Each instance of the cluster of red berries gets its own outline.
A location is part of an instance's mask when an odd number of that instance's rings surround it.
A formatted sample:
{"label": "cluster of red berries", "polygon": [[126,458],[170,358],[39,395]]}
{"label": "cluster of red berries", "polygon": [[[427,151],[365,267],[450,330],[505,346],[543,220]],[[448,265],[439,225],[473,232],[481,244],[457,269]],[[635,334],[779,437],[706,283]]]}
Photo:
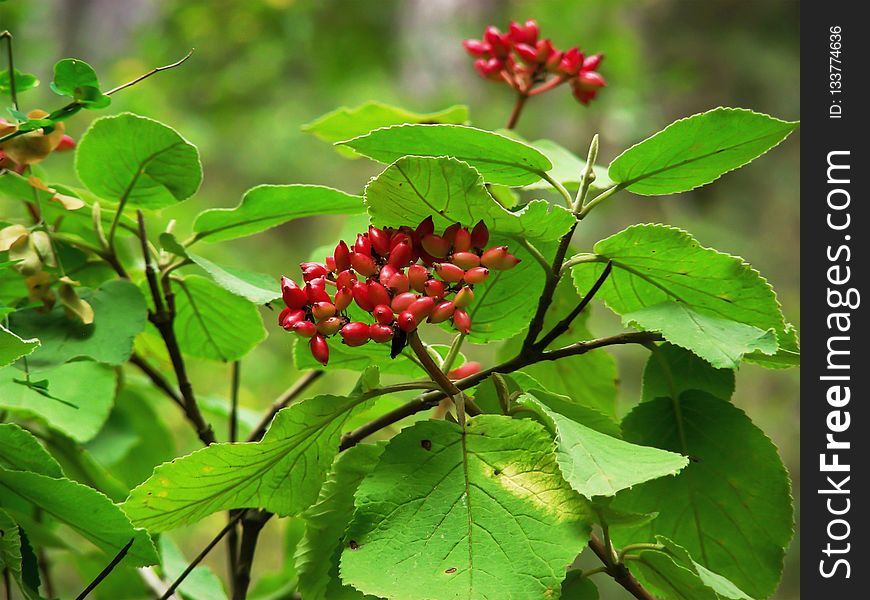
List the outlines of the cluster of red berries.
{"label": "cluster of red berries", "polygon": [[[310,339],[309,346],[315,360],[326,365],[330,352],[325,338],[339,334],[347,346],[361,346],[371,340],[377,343],[392,342],[392,357],[398,356],[407,342],[407,334],[413,331],[425,320],[430,323],[451,322],[456,330],[466,334],[471,330],[471,318],[466,310],[473,300],[475,285],[484,283],[492,270],[508,270],[520,262],[504,245],[486,249],[489,238],[488,227],[481,221],[470,230],[457,223],[446,228],[442,235],[435,235],[433,217],[427,217],[414,229],[404,226],[397,229],[369,227],[368,232],[358,234],[352,247],[341,241],[323,263],[307,262],[301,264],[303,287],[284,276],[281,283],[285,306],[277,320],[284,329]],[[346,312],[352,303],[373,316],[374,323],[351,321]]]}
{"label": "cluster of red berries", "polygon": [[464,40],[463,45],[472,56],[478,57],[473,66],[483,78],[506,83],[525,96],[532,96],[549,90],[565,82],[571,85],[574,97],[584,105],[588,104],[606,83],[604,79],[596,70],[603,58],[603,54],[596,54],[586,57],[576,46],[563,52],[556,49],[550,39],[539,39],[539,27],[535,20],[529,20],[523,25],[511,21],[508,33],[503,33],[493,26],[486,27],[482,40]]}

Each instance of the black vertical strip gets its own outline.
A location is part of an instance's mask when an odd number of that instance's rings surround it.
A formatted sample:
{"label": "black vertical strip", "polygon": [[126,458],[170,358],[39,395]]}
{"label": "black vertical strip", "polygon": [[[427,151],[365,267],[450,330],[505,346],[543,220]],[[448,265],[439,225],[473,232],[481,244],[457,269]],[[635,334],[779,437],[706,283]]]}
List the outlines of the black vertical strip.
{"label": "black vertical strip", "polygon": [[867,117],[868,99],[866,81],[870,32],[859,12],[864,3],[841,0],[805,1],[802,6],[801,83],[802,127],[801,236],[802,294],[801,483],[800,530],[802,595],[807,598],[865,598],[866,594],[867,545],[868,443],[868,384],[870,365],[861,345],[868,340],[866,311],[862,304],[870,262],[867,181],[870,176]]}

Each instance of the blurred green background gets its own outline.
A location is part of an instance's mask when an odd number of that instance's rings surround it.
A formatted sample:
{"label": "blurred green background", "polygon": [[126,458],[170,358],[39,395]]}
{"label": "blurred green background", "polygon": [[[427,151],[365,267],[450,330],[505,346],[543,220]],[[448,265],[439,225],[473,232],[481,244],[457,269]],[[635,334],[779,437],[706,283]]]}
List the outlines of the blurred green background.
{"label": "blurred green background", "polygon": [[[172,218],[184,237],[195,214],[204,208],[236,205],[245,190],[259,183],[319,183],[358,193],[379,167],[365,160],[345,161],[326,144],[300,131],[301,125],[340,105],[354,106],[372,98],[423,112],[468,103],[474,124],[493,129],[504,125],[513,99],[507,88],[479,79],[459,43],[466,37],[479,37],[485,25],[534,18],[559,47],[578,45],[585,51],[606,53],[600,70],[609,83],[591,107],[581,107],[564,88],[530,102],[517,130],[531,139],[548,137],[583,155],[593,133],[600,133],[602,163],[677,118],[721,105],[746,107],[789,120],[799,119],[799,2],[780,0],[551,0],[498,2],[494,0],[324,0],[317,2],[286,0],[47,0],[0,4],[0,28],[9,28],[16,37],[16,67],[39,75],[44,85],[25,96],[24,108],[54,108],[61,103],[48,89],[53,61],[71,55],[93,64],[107,89],[197,49],[187,64],[116,95],[109,112],[127,110],[161,120],[179,131],[200,148],[206,178],[199,195],[153,220],[153,231]],[[623,194],[605,204],[582,227],[576,242],[582,248],[635,222],[664,222],[688,229],[705,245],[745,257],[777,288],[787,318],[799,326],[799,132],[770,154],[713,185],[675,197],[649,198]],[[799,492],[799,374],[747,366],[740,369],[735,401],[777,442]],[[293,271],[314,247],[333,242],[342,222],[335,217],[299,221],[262,235],[200,250],[223,263],[276,275]],[[294,380],[289,337],[277,332],[266,314],[270,339],[243,361],[241,404],[258,413]],[[195,364],[193,378],[200,395],[227,398],[230,365]],[[283,523],[271,522],[258,552],[255,579],[282,565]],[[625,410],[636,400],[644,352],[619,351],[622,405]],[[221,525],[220,515],[174,536],[187,555],[193,556]],[[799,599],[798,538],[795,538],[777,600]],[[178,455],[197,446],[172,406],[156,398],[157,411],[175,428]],[[73,182],[72,156],[63,154],[45,163],[53,181]],[[68,123],[68,131],[77,138],[97,114],[87,112]],[[350,375],[337,374],[320,381],[319,389],[350,386]],[[627,597],[602,579],[602,599]],[[206,561],[223,574],[221,547]],[[598,332],[605,333],[619,325],[599,315]],[[486,360],[492,351],[477,347],[471,354]]]}

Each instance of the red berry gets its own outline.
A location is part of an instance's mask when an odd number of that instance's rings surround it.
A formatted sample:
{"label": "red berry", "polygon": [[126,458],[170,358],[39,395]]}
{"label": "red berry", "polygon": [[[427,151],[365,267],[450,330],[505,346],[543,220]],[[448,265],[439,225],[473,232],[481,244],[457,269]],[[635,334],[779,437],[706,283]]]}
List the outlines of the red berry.
{"label": "red berry", "polygon": [[419,321],[427,317],[431,313],[435,306],[435,300],[432,298],[427,296],[419,298],[408,306],[407,311],[414,315],[417,320]]}
{"label": "red berry", "polygon": [[354,245],[354,252],[365,255],[371,257],[371,244],[369,239],[367,235],[361,233],[357,235],[356,241]]}
{"label": "red berry", "polygon": [[410,243],[400,243],[392,248],[389,255],[388,263],[397,268],[405,268],[411,261],[413,250]]}
{"label": "red berry", "polygon": [[520,25],[514,21],[509,24],[509,38],[516,44],[522,44],[535,45],[539,33],[539,29],[535,20],[528,20],[524,25]]}
{"label": "red berry", "polygon": [[325,290],[325,279],[321,278],[316,278],[307,283],[304,289],[309,304],[312,304],[316,302],[332,302],[328,294]]}
{"label": "red berry", "polygon": [[290,309],[284,316],[283,320],[280,323],[284,329],[289,331],[295,323],[305,319],[306,315],[304,311],[295,309]]}
{"label": "red berry", "polygon": [[454,302],[450,301],[444,301],[435,306],[428,318],[428,322],[435,324],[443,322],[451,318],[453,315],[455,308]]}
{"label": "red berry", "polygon": [[457,292],[454,298],[454,301],[457,307],[462,308],[466,308],[472,303],[474,296],[472,289],[468,286],[464,286]]}
{"label": "red berry", "polygon": [[328,272],[326,266],[320,263],[312,262],[304,262],[300,264],[300,268],[302,271],[304,281],[308,282],[313,279],[326,276]]}
{"label": "red berry", "polygon": [[446,289],[444,283],[438,280],[430,279],[424,284],[426,295],[434,298],[438,300],[442,299],[446,293]]}
{"label": "red berry", "polygon": [[418,325],[418,319],[410,311],[402,311],[397,318],[397,323],[400,329],[407,333],[416,329]]}
{"label": "red berry", "polygon": [[403,293],[409,291],[409,281],[407,276],[403,273],[399,272],[390,279],[386,287],[393,293]]}
{"label": "red berry", "polygon": [[562,57],[557,68],[560,73],[571,76],[576,75],[580,70],[584,61],[584,57],[578,48],[574,47],[565,52]]}
{"label": "red berry", "polygon": [[336,278],[336,285],[338,289],[346,288],[350,288],[358,280],[356,275],[353,271],[348,269],[340,272]]}
{"label": "red berry", "polygon": [[484,41],[490,45],[492,55],[499,57],[506,57],[509,51],[511,42],[510,38],[508,34],[502,34],[497,28],[490,26],[486,28],[484,35]]}
{"label": "red berry", "polygon": [[336,264],[334,256],[326,256],[325,259],[325,263],[327,270],[331,273],[336,271]]}
{"label": "red berry", "polygon": [[390,251],[390,239],[386,232],[370,225],[368,233],[368,238],[372,246],[379,256],[386,257]]}
{"label": "red berry", "polygon": [[461,223],[454,223],[446,228],[441,237],[446,240],[450,245],[453,245],[455,238],[457,233],[461,227]]}
{"label": "red berry", "polygon": [[372,311],[374,307],[374,303],[369,299],[369,289],[368,285],[362,282],[356,282],[352,288],[352,293],[355,300],[359,307],[368,312]]}
{"label": "red berry", "polygon": [[421,293],[425,291],[425,283],[430,277],[428,270],[423,265],[411,265],[408,269],[409,286],[416,291]]}
{"label": "red berry", "polygon": [[286,277],[281,277],[281,283],[282,295],[286,306],[293,309],[300,309],[308,303],[308,297],[305,291],[301,288],[292,280]]}
{"label": "red berry", "polygon": [[309,346],[310,350],[314,359],[324,365],[327,365],[329,357],[329,348],[325,338],[321,335],[316,335],[310,339]]}
{"label": "red berry", "polygon": [[523,61],[529,64],[535,64],[539,62],[537,49],[526,44],[521,43],[517,43],[513,46],[515,51]]}
{"label": "red berry", "polygon": [[488,60],[484,59],[480,59],[474,62],[474,67],[481,77],[495,81],[502,81],[501,72],[504,68],[504,63],[499,58],[491,58]]}
{"label": "red berry", "polygon": [[370,302],[374,305],[389,305],[391,301],[390,296],[385,287],[378,283],[373,281],[368,283],[368,297]]}
{"label": "red berry", "polygon": [[390,325],[394,319],[394,313],[390,306],[383,304],[375,306],[372,312],[373,315],[378,324],[385,325]]}
{"label": "red berry", "polygon": [[435,263],[433,266],[437,275],[447,282],[452,283],[458,282],[462,280],[464,276],[464,270],[454,264],[448,263]]}
{"label": "red berry", "polygon": [[451,245],[450,242],[442,237],[431,234],[427,234],[421,240],[421,245],[423,250],[430,255],[436,258],[442,258],[446,257]]}
{"label": "red berry", "polygon": [[399,269],[389,264],[388,264],[381,267],[378,275],[378,279],[382,285],[387,286],[390,279],[399,272]]}
{"label": "red berry", "polygon": [[387,325],[377,324],[373,324],[369,326],[369,336],[375,343],[384,343],[390,341],[393,336],[393,328]]}
{"label": "red berry", "polygon": [[469,361],[460,366],[448,372],[448,377],[453,380],[458,380],[475,374],[481,371],[482,367],[481,363],[473,361]]}
{"label": "red berry", "polygon": [[331,336],[338,332],[346,321],[339,317],[333,316],[318,322],[316,325],[317,332],[325,336]]}
{"label": "red berry", "polygon": [[396,233],[391,237],[390,242],[390,252],[397,246],[403,244],[412,244],[413,241],[410,235],[407,232],[401,231]]}
{"label": "red berry", "polygon": [[452,263],[464,270],[466,270],[480,266],[480,257],[472,252],[454,252],[450,259]]}
{"label": "red berry", "polygon": [[335,315],[336,311],[335,305],[330,302],[315,302],[312,306],[312,315],[317,321],[331,317]]}
{"label": "red berry", "polygon": [[299,335],[304,338],[311,338],[316,335],[318,330],[314,323],[306,320],[298,321],[291,327],[291,331]]}
{"label": "red berry", "polygon": [[598,53],[585,58],[582,68],[583,71],[595,71],[600,64],[604,57],[602,53]]}
{"label": "red berry", "polygon": [[467,312],[464,310],[458,308],[454,311],[453,318],[453,323],[455,328],[462,333],[469,334],[471,329],[471,319]]}
{"label": "red berry", "polygon": [[390,304],[391,308],[396,314],[406,310],[412,303],[418,299],[418,296],[413,293],[408,292],[397,295]]}
{"label": "red berry", "polygon": [[370,339],[369,334],[369,325],[361,322],[351,322],[342,327],[339,332],[342,337],[345,344],[352,347],[364,345]]}
{"label": "red berry", "polygon": [[434,221],[432,216],[428,216],[418,225],[415,231],[415,235],[420,239],[425,236],[434,233]]}
{"label": "red berry", "polygon": [[480,284],[485,282],[489,275],[489,270],[484,267],[476,267],[466,271],[464,278],[465,282],[471,284]]}
{"label": "red berry", "polygon": [[73,138],[68,135],[63,135],[60,141],[53,151],[60,152],[72,150],[76,147],[76,142]]}
{"label": "red berry", "polygon": [[498,270],[509,270],[521,261],[508,252],[507,246],[498,246],[488,250],[481,256],[481,264],[488,268]]}
{"label": "red berry", "polygon": [[377,266],[371,256],[357,252],[351,254],[350,260],[351,265],[355,271],[366,277],[374,276],[378,271]]}
{"label": "red berry", "polygon": [[350,252],[348,246],[344,241],[340,241],[336,247],[333,255],[335,262],[337,271],[344,271],[350,268]]}
{"label": "red berry", "polygon": [[584,71],[579,74],[578,77],[579,84],[585,89],[593,90],[605,86],[605,81],[601,75],[594,71]]}
{"label": "red berry", "polygon": [[334,299],[335,310],[340,312],[346,310],[352,301],[353,299],[353,294],[351,288],[347,287],[337,289]]}
{"label": "red berry", "polygon": [[489,240],[489,230],[483,220],[480,220],[474,227],[471,232],[471,243],[474,248],[481,249],[485,248]]}
{"label": "red berry", "polygon": [[453,241],[453,252],[465,252],[471,249],[471,234],[466,228],[462,227],[456,231]]}
{"label": "red berry", "polygon": [[469,39],[463,41],[463,45],[467,52],[473,56],[481,56],[489,54],[491,49],[488,43],[478,40]]}

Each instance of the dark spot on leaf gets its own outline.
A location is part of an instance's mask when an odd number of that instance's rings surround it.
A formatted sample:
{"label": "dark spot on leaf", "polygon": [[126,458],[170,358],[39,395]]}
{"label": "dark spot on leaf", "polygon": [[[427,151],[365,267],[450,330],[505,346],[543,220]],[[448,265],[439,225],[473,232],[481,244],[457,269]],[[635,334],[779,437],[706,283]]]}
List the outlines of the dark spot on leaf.
{"label": "dark spot on leaf", "polygon": [[497,468],[495,470],[494,468],[493,474],[494,476],[498,476],[501,474],[501,470]]}
{"label": "dark spot on leaf", "polygon": [[430,452],[432,448],[432,444],[431,440],[426,439],[422,439],[420,443],[422,448]]}
{"label": "dark spot on leaf", "polygon": [[349,543],[349,548],[352,550],[356,550],[360,547],[358,543],[354,540],[350,540]]}
{"label": "dark spot on leaf", "polygon": [[445,570],[446,575],[447,574],[451,574],[456,572],[458,570],[454,567],[452,567]]}

